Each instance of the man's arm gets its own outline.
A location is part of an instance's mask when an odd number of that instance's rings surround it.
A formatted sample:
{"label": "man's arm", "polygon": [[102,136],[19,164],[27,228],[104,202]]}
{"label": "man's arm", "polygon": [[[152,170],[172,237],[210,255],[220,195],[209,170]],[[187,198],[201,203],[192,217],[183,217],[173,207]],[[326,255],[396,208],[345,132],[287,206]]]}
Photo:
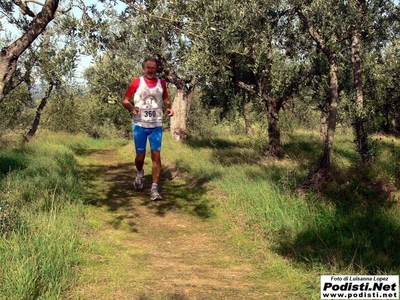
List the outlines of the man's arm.
{"label": "man's arm", "polygon": [[130,101],[130,98],[133,96],[137,89],[138,88],[139,80],[138,78],[135,78],[131,83],[122,101],[122,105],[131,113],[136,114],[139,112],[139,108],[135,107],[134,106]]}
{"label": "man's arm", "polygon": [[169,98],[166,86],[166,81],[162,79],[161,83],[164,91],[163,94],[163,100],[167,115],[171,117],[172,116],[174,115],[174,112],[171,108],[171,102]]}
{"label": "man's arm", "polygon": [[136,106],[135,108],[134,105],[130,102],[130,98],[126,96],[125,96],[122,101],[122,105],[130,112],[134,114],[136,114],[140,111],[139,110]]}
{"label": "man's arm", "polygon": [[166,98],[164,98],[164,107],[165,105],[167,115],[171,117],[175,114],[174,113],[173,109],[171,109],[171,102],[168,97]]}

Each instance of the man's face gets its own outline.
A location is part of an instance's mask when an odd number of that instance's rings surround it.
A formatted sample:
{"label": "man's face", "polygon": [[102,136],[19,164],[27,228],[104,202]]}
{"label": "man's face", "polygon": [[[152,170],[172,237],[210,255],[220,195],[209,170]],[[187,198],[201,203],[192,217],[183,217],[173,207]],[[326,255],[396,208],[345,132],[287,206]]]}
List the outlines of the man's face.
{"label": "man's face", "polygon": [[148,61],[146,62],[145,62],[143,70],[144,70],[145,77],[149,78],[147,79],[151,79],[155,78],[157,70],[157,66],[156,62],[152,61]]}

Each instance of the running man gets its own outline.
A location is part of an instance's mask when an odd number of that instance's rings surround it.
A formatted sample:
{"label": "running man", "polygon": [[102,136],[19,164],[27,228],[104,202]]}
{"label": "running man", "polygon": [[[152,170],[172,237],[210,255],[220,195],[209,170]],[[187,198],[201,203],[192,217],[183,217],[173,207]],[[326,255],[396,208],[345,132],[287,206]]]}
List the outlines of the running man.
{"label": "running man", "polygon": [[[137,174],[134,184],[135,190],[141,190],[143,187],[143,180],[144,172],[143,168],[146,152],[147,139],[149,140],[151,153],[152,165],[152,185],[150,193],[151,200],[162,200],[158,187],[161,171],[161,158],[160,154],[162,141],[162,135],[163,129],[162,125],[163,115],[163,104],[169,117],[173,116],[174,112],[171,108],[171,103],[169,99],[165,80],[155,76],[158,70],[158,61],[154,58],[146,58],[142,64],[144,76],[133,79],[122,101],[122,105],[133,115],[133,123],[132,128],[136,154],[135,163]],[[133,96],[133,105],[130,100]]]}

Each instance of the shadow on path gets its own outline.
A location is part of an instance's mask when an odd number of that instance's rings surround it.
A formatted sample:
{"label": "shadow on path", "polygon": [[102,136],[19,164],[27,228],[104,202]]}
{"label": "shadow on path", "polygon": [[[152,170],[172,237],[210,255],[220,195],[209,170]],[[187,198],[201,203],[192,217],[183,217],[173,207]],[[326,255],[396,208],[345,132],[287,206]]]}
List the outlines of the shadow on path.
{"label": "shadow on path", "polygon": [[[192,214],[200,218],[206,219],[212,215],[212,203],[204,198],[207,191],[207,184],[209,180],[205,178],[197,179],[179,173],[171,166],[169,166],[164,163],[160,181],[160,192],[163,197],[163,201],[151,201],[149,193],[151,188],[152,178],[151,173],[145,173],[144,180],[144,186],[142,191],[135,191],[133,184],[136,172],[135,167],[133,162],[121,162],[114,150],[104,150],[92,151],[85,153],[78,153],[82,156],[89,156],[95,159],[93,163],[85,165],[81,173],[86,182],[88,193],[86,196],[86,203],[101,207],[105,207],[111,212],[115,213],[115,217],[111,223],[114,228],[119,228],[123,222],[127,222],[131,226],[131,231],[136,232],[138,230],[135,222],[135,218],[139,217],[137,209],[135,205],[145,206],[156,215],[163,218],[169,211],[178,210],[188,211]],[[149,166],[145,166],[146,170],[150,169]]]}

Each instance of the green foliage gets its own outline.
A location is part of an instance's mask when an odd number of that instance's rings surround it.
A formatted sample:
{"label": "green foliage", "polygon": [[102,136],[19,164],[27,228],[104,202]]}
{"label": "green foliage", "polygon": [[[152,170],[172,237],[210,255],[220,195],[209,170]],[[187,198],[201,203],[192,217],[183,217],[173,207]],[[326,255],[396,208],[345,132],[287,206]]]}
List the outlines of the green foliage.
{"label": "green foliage", "polygon": [[[106,53],[104,57],[100,57],[95,61],[94,65],[85,70],[84,75],[92,95],[95,96],[104,103],[115,104],[120,104],[121,101],[127,89],[133,78],[142,75],[141,67],[139,62],[141,62],[143,58],[138,58],[137,61],[133,61],[131,56],[129,59],[125,57],[119,57],[114,54],[110,55]],[[107,73],[107,77],[103,75]]]}
{"label": "green foliage", "polygon": [[399,114],[400,110],[400,100],[399,102],[400,89],[398,84],[400,73],[398,72],[399,68],[399,63],[400,49],[397,40],[386,47],[382,54],[377,54],[372,52],[368,54],[365,59],[365,88],[367,100],[368,122],[369,127],[375,132],[382,131],[389,134],[398,134],[399,130],[400,118]]}
{"label": "green foliage", "polygon": [[125,130],[129,128],[130,118],[126,111],[119,102],[115,103],[105,103],[93,95],[78,94],[77,91],[67,91],[55,94],[43,113],[43,119],[42,124],[44,128],[54,131],[74,133],[84,133],[95,138],[115,138],[122,137]]}
{"label": "green foliage", "polygon": [[[140,63],[145,56],[160,54],[180,77],[186,80],[195,76],[199,78],[197,91],[201,91],[202,102],[220,111],[222,117],[230,118],[243,108],[242,98],[238,80],[253,87],[256,94],[246,98],[252,103],[254,111],[259,108],[260,88],[268,62],[269,51],[272,47],[274,57],[271,74],[267,77],[270,96],[279,97],[283,95],[293,80],[312,67],[315,77],[307,87],[301,87],[291,104],[304,125],[310,128],[316,128],[318,123],[314,113],[307,119],[308,107],[311,112],[321,110],[328,94],[327,85],[328,70],[326,61],[320,50],[315,48],[306,30],[300,24],[291,10],[298,2],[294,1],[283,2],[266,0],[258,1],[191,1],[187,3],[180,1],[143,1],[143,7],[130,3],[124,11],[116,9],[114,1],[102,1],[101,6],[79,4],[82,14],[64,14],[59,16],[41,39],[36,41],[35,48],[20,57],[18,71],[14,77],[16,83],[25,74],[32,74],[31,80],[42,80],[46,87],[49,80],[56,81],[59,88],[64,88],[74,73],[79,53],[92,54],[94,63],[85,74],[91,94],[104,103],[118,104],[132,78],[140,74]],[[398,45],[395,36],[398,25],[393,18],[396,7],[394,1],[372,1],[365,11],[365,16],[362,54],[365,82],[365,110],[368,114],[367,124],[376,131],[383,130],[388,133],[398,133],[399,118],[398,113]],[[344,127],[351,125],[354,90],[349,59],[349,41],[341,39],[352,25],[357,23],[358,11],[354,3],[340,3],[333,1],[315,1],[311,3],[301,3],[308,18],[318,31],[338,52],[341,96],[338,123]],[[123,127],[127,127],[123,114],[119,109],[106,107],[107,116],[99,117],[98,124],[93,124],[92,136],[114,135]],[[12,128],[13,124],[26,124],[30,119],[13,113],[24,110],[20,103],[22,97],[14,95],[10,101],[16,106],[11,110],[1,108],[2,127]],[[4,3],[0,8],[9,17],[8,21],[17,26],[26,26],[29,17],[9,15],[14,6]],[[58,124],[50,128],[74,132],[74,128],[84,126],[75,122],[62,124],[58,119]],[[6,45],[13,39],[5,34],[0,44]],[[82,120],[82,114],[74,116]]]}
{"label": "green foliage", "polygon": [[205,137],[209,137],[213,136],[213,127],[220,122],[219,121],[220,110],[211,108],[206,105],[203,105],[198,97],[194,97],[189,111],[187,125],[191,135],[196,136]]}
{"label": "green foliage", "polygon": [[28,108],[31,104],[32,100],[31,95],[26,85],[21,85],[6,96],[0,106],[0,136],[8,129],[25,129],[33,119],[32,116],[32,111]]}

